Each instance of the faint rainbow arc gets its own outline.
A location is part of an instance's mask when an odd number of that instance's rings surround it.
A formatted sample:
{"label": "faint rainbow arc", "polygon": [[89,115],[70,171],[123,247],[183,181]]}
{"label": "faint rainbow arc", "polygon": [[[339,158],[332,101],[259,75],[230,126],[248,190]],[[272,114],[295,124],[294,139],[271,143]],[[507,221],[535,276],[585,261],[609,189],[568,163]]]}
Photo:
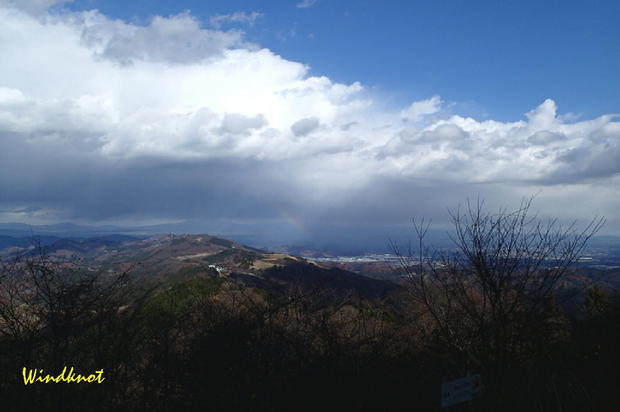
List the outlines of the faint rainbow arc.
{"label": "faint rainbow arc", "polygon": [[302,220],[298,217],[294,215],[287,210],[283,208],[277,208],[281,218],[285,221],[291,226],[299,232],[306,236],[310,237],[310,231]]}

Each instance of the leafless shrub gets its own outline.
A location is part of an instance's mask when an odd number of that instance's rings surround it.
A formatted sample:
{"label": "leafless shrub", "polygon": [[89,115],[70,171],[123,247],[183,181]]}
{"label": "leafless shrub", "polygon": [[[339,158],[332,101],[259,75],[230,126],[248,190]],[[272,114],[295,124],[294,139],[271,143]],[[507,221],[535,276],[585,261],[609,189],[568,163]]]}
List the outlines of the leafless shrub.
{"label": "leafless shrub", "polygon": [[461,368],[479,368],[490,365],[509,365],[531,355],[540,339],[552,339],[554,335],[550,328],[555,296],[560,288],[569,268],[580,256],[587,242],[604,224],[604,218],[595,218],[581,231],[574,224],[564,227],[556,220],[544,221],[530,214],[532,198],[522,201],[519,207],[514,210],[503,208],[496,213],[487,212],[483,201],[467,202],[467,208],[449,212],[454,228],[452,239],[454,250],[432,250],[424,243],[431,223],[427,221],[413,221],[418,243],[418,256],[414,257],[410,250],[406,255],[394,244],[393,249],[399,257],[401,269],[408,275],[407,288],[410,297],[421,310],[419,316],[425,320],[427,334],[444,347],[461,356]]}

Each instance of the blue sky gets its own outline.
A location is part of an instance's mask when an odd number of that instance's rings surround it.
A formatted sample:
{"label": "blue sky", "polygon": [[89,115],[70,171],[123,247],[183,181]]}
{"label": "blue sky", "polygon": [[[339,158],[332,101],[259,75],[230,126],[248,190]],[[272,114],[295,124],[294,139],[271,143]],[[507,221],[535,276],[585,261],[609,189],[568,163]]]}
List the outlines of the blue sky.
{"label": "blue sky", "polygon": [[103,14],[145,25],[153,15],[170,16],[189,9],[207,27],[210,16],[241,12],[257,12],[263,15],[251,26],[243,25],[247,39],[272,50],[288,59],[310,65],[313,74],[326,75],[338,82],[351,83],[357,81],[381,91],[389,102],[397,103],[439,95],[456,105],[460,113],[491,117],[502,121],[515,120],[547,98],[553,98],[564,111],[589,117],[617,111],[620,106],[620,1],[494,1],[434,0],[421,1],[319,0],[307,8],[295,7],[302,1],[241,1],[237,0],[193,1],[136,0],[132,1],[83,0],[67,6],[74,9],[99,9]]}
{"label": "blue sky", "polygon": [[136,224],[177,223],[205,232],[265,237],[268,232],[272,243],[322,239],[332,241],[337,233],[363,240],[359,230],[388,238],[392,229],[408,227],[411,216],[426,216],[441,226],[447,222],[445,209],[481,196],[491,208],[519,204],[522,198],[536,195],[534,208],[538,215],[585,222],[596,215],[608,217],[605,233],[620,234],[620,43],[620,2],[492,1],[208,1],[0,0],[0,221],[34,223]]}

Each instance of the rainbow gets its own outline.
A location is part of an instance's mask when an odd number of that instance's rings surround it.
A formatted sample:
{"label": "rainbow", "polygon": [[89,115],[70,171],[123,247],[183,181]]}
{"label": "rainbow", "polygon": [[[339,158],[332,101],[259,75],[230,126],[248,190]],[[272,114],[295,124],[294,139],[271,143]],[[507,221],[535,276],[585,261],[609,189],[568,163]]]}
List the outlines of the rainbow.
{"label": "rainbow", "polygon": [[310,237],[310,232],[303,221],[298,217],[294,215],[284,208],[278,207],[277,209],[282,219],[299,232],[306,236]]}

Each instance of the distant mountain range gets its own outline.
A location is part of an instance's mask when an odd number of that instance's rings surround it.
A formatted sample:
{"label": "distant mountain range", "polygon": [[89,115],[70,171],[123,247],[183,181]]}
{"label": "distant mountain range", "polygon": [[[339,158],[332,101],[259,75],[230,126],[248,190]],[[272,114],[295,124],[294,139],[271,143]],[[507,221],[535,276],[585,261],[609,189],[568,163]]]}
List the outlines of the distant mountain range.
{"label": "distant mountain range", "polygon": [[[68,222],[50,225],[30,225],[22,223],[0,223],[0,249],[12,246],[24,247],[34,239],[45,245],[60,239],[68,239],[103,238],[107,236],[120,235],[142,238],[164,234],[193,234],[208,233],[273,252],[278,252],[313,257],[350,256],[368,253],[391,253],[390,242],[394,242],[404,249],[408,248],[409,241],[414,239],[414,233],[410,227],[373,228],[336,228],[326,227],[314,234],[301,238],[290,237],[281,233],[280,227],[269,225],[246,227],[242,225],[210,225],[192,222],[169,223],[145,226],[129,226],[107,225],[99,226],[81,225]],[[604,254],[620,263],[620,236],[594,236],[588,244],[588,252],[596,254]],[[430,230],[427,239],[427,245],[440,248],[450,248],[454,246],[445,230]]]}
{"label": "distant mountain range", "polygon": [[140,227],[125,227],[109,225],[97,226],[80,225],[68,222],[63,223],[46,225],[32,225],[21,223],[0,223],[0,235],[16,237],[35,237],[50,235],[60,238],[81,238],[101,236],[115,234],[131,234],[139,236],[150,235],[158,233],[169,233],[167,225],[156,225]]}
{"label": "distant mountain range", "polygon": [[[285,292],[287,288],[298,287],[308,290],[316,289],[327,290],[341,296],[352,293],[366,299],[384,298],[401,288],[402,280],[393,265],[387,262],[317,262],[296,256],[283,248],[274,253],[211,235],[166,235],[142,236],[114,233],[102,234],[102,227],[94,228],[69,224],[36,227],[38,235],[20,236],[0,235],[0,260],[8,261],[15,256],[35,256],[43,251],[52,260],[75,262],[84,269],[93,272],[114,274],[126,271],[145,284],[169,285],[198,277],[212,277],[221,278],[226,282],[241,284],[251,288],[271,292]],[[594,239],[591,244],[599,252],[590,252],[596,264],[587,265],[587,261],[568,275],[566,281],[573,289],[594,280],[611,289],[620,289],[620,267],[611,265],[615,256],[620,256],[620,243],[616,237],[605,236]],[[28,225],[12,224],[0,225],[0,230],[23,234]],[[89,229],[99,235],[84,237]],[[72,233],[72,237],[61,237],[59,233]]]}
{"label": "distant mountain range", "polygon": [[[229,240],[209,235],[159,235],[143,238],[119,234],[86,238],[60,238],[52,236],[39,236],[40,244],[35,245],[31,239],[2,237],[0,256],[6,260],[17,254],[27,257],[37,255],[43,251],[51,260],[73,262],[88,271],[102,273],[117,273],[128,271],[129,275],[148,283],[170,284],[196,277],[217,277],[244,284],[250,287],[272,292],[283,291],[290,287],[300,287],[308,290],[319,288],[332,291],[340,295],[352,293],[364,298],[381,298],[400,287],[391,281],[374,279],[345,270],[311,262],[303,258],[283,253],[271,253]],[[80,228],[62,225],[61,230]]]}

